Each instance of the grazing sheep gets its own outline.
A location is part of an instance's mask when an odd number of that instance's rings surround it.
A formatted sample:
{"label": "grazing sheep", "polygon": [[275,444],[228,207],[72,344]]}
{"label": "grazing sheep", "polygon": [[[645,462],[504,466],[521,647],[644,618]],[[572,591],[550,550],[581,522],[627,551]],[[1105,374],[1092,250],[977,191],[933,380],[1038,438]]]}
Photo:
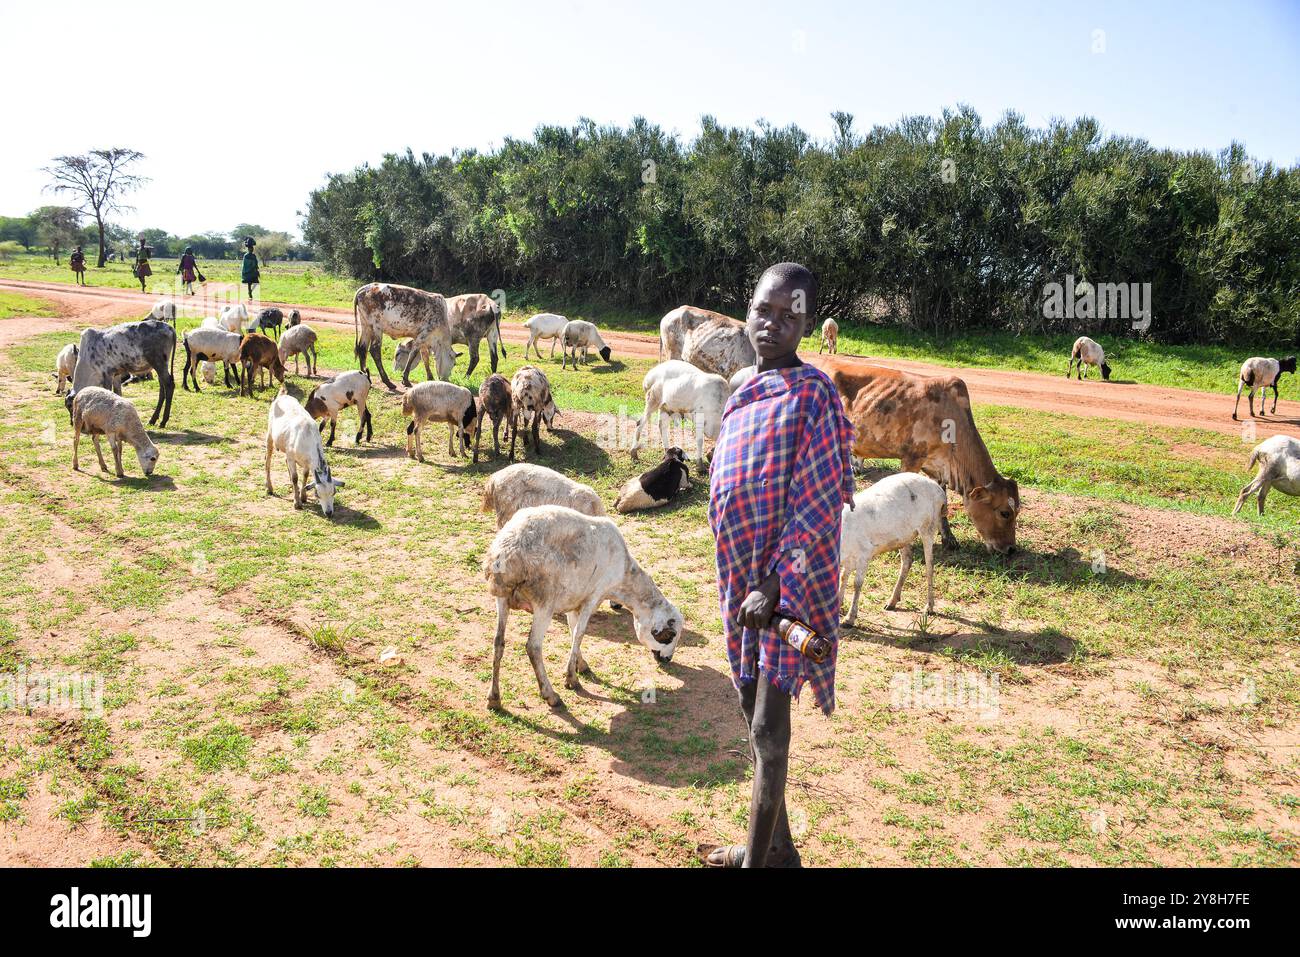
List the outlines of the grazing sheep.
{"label": "grazing sheep", "polygon": [[[282,452],[285,456],[294,493],[294,508],[299,509],[306,505],[308,487],[314,486],[323,515],[329,517],[333,515],[336,490],[345,486],[344,480],[333,477],[323,452],[318,427],[299,402],[285,392],[283,385],[280,393],[270,406],[266,439],[265,475],[267,495],[275,495],[270,472],[273,452]],[[298,468],[303,469],[303,481],[299,483]]]}
{"label": "grazing sheep", "polygon": [[1232,511],[1234,515],[1240,511],[1245,500],[1252,494],[1257,494],[1257,510],[1261,516],[1264,512],[1265,499],[1270,489],[1274,488],[1287,495],[1300,496],[1300,440],[1280,433],[1271,437],[1257,445],[1252,452],[1249,462],[1250,467],[1258,466],[1258,471],[1254,479],[1242,489]]}
{"label": "grazing sheep", "polygon": [[502,421],[506,424],[507,438],[509,438],[510,424],[512,413],[512,395],[509,381],[501,374],[494,373],[482,382],[479,392],[479,424],[475,439],[473,462],[476,463],[482,436],[482,425],[484,416],[491,418],[494,429],[494,457],[499,457],[500,453],[499,431]]}
{"label": "grazing sheep", "polygon": [[78,348],[77,343],[70,343],[62,348],[56,358],[56,366],[55,375],[57,379],[56,388],[56,395],[62,395],[64,387],[72,381],[77,360]]}
{"label": "grazing sheep", "polygon": [[214,362],[208,361],[204,361],[201,365],[201,375],[204,382],[210,385],[216,384],[215,371],[216,367]]}
{"label": "grazing sheep", "polygon": [[101,435],[107,436],[114,456],[115,474],[119,477],[125,476],[122,464],[122,447],[124,440],[135,449],[140,466],[145,476],[151,475],[159,457],[159,450],[149,438],[137,411],[131,402],[102,387],[89,386],[76,390],[72,408],[73,444],[73,470],[79,471],[79,436],[84,432],[91,435],[102,471],[108,471],[103,457],[99,439]]}
{"label": "grazing sheep", "polygon": [[757,369],[756,365],[750,365],[737,370],[730,378],[728,383],[730,391],[733,395],[737,391],[746,383],[757,374]]}
{"label": "grazing sheep", "polygon": [[662,662],[670,661],[684,631],[683,617],[631,555],[617,527],[609,518],[587,516],[564,506],[546,505],[519,510],[497,533],[484,559],[484,572],[491,593],[497,597],[497,627],[494,641],[493,672],[488,707],[501,708],[499,675],[508,615],[512,608],[532,611],[533,618],[527,648],[543,699],[553,708],[562,704],[547,678],[541,646],[553,614],[566,613],[572,644],[564,683],[569,689],[579,688],[578,673],[590,671],[581,654],[581,641],[592,613],[603,599],[610,598],[632,609],[636,638]]}
{"label": "grazing sheep", "polygon": [[242,339],[239,350],[239,359],[242,370],[242,380],[240,384],[240,396],[246,389],[249,397],[253,396],[253,370],[258,369],[259,388],[261,384],[262,370],[270,369],[273,380],[277,378],[283,384],[286,377],[286,370],[279,357],[277,346],[271,339],[259,333],[248,333]]}
{"label": "grazing sheep", "polygon": [[822,352],[824,347],[829,354],[837,354],[838,348],[838,324],[833,318],[827,317],[822,324],[818,353]]}
{"label": "grazing sheep", "polygon": [[326,446],[332,446],[335,438],[335,430],[337,418],[342,409],[356,405],[359,415],[359,427],[355,439],[356,444],[361,444],[363,430],[368,442],[373,437],[372,416],[367,406],[371,383],[369,373],[354,370],[339,373],[329,380],[313,389],[306,402],[304,407],[313,420],[319,420],[322,433],[325,419],[330,421],[331,430]]}
{"label": "grazing sheep", "polygon": [[78,390],[88,386],[96,386],[109,389],[120,395],[123,382],[151,371],[158,373],[159,397],[149,423],[165,427],[169,418],[174,389],[175,330],[165,322],[148,319],[143,321],[123,323],[104,329],[89,328],[82,331],[71,389],[65,396],[65,406],[71,415],[73,397]]}
{"label": "grazing sheep", "polygon": [[887,477],[855,495],[853,507],[844,506],[841,536],[841,583],[839,599],[842,604],[846,583],[850,574],[854,574],[854,593],[848,617],[844,621],[845,628],[854,624],[865,571],[871,559],[885,552],[901,549],[901,564],[899,576],[891,598],[884,607],[889,611],[896,607],[913,560],[911,545],[919,536],[925,558],[927,577],[927,599],[922,621],[934,610],[933,569],[934,542],[946,511],[946,492],[937,482],[919,473],[901,472]]}
{"label": "grazing sheep", "polygon": [[638,421],[634,444],[631,450],[632,459],[638,462],[640,449],[644,448],[643,432],[651,415],[657,412],[662,443],[665,448],[669,447],[667,415],[691,416],[694,426],[698,461],[703,460],[704,438],[716,439],[719,433],[723,409],[730,394],[728,381],[720,375],[707,373],[683,360],[668,360],[653,367],[644,377],[645,411]]}
{"label": "grazing sheep", "polygon": [[220,326],[227,331],[239,333],[243,331],[244,325],[248,322],[249,317],[246,305],[242,303],[224,307],[219,318]]}
{"label": "grazing sheep", "polygon": [[1112,368],[1106,363],[1104,350],[1098,343],[1086,336],[1080,336],[1074,343],[1072,348],[1070,362],[1065,376],[1069,378],[1077,363],[1078,375],[1080,381],[1084,376],[1084,365],[1090,365],[1099,369],[1105,382],[1109,380]]}
{"label": "grazing sheep", "polygon": [[308,363],[308,377],[315,375],[317,367],[316,333],[309,325],[294,323],[285,331],[279,345],[279,353],[280,361],[287,366],[287,360],[291,355],[295,360],[295,375],[299,374],[299,354],[305,355]]}
{"label": "grazing sheep", "polygon": [[540,351],[536,343],[543,338],[552,340],[550,355],[552,359],[556,343],[562,339],[564,330],[568,323],[567,318],[557,314],[541,313],[533,316],[523,323],[529,330],[529,340],[525,347],[524,359],[528,358],[528,349],[532,347],[536,356],[540,360]]}
{"label": "grazing sheep", "polygon": [[614,507],[621,514],[662,506],[673,500],[680,492],[690,488],[689,471],[683,450],[677,447],[667,448],[664,460],[653,468],[628,481],[619,492]]}
{"label": "grazing sheep", "polygon": [[524,429],[524,454],[527,452],[530,431],[535,455],[540,455],[542,450],[540,444],[540,423],[545,421],[549,431],[554,418],[558,413],[554,403],[548,381],[544,373],[535,366],[524,366],[517,370],[510,383],[512,400],[511,411],[510,460],[514,459],[515,443],[521,427]]}
{"label": "grazing sheep", "polygon": [[160,300],[152,306],[149,314],[145,318],[166,322],[170,324],[174,330],[176,324],[177,312],[176,302],[168,300]]}
{"label": "grazing sheep", "polygon": [[[412,420],[407,427],[407,455],[424,462],[421,439],[423,426],[427,423],[446,422],[449,426],[449,456],[469,456],[470,432],[478,431],[478,414],[474,395],[469,389],[445,381],[426,381],[414,385],[403,394],[402,415]],[[459,437],[459,452],[452,446]]]}
{"label": "grazing sheep", "polygon": [[560,505],[594,517],[604,516],[606,512],[599,495],[589,486],[575,481],[549,468],[529,463],[516,463],[500,470],[489,477],[485,485],[481,509],[483,513],[496,512],[498,530],[519,511],[525,508],[543,505]]}
{"label": "grazing sheep", "polygon": [[563,350],[562,368],[567,368],[567,361],[571,352],[577,369],[578,363],[578,350],[581,349],[583,363],[588,360],[589,350],[596,350],[607,363],[611,363],[611,351],[604,341],[595,325],[583,320],[572,320],[567,323],[562,332]]}
{"label": "grazing sheep", "polygon": [[1242,364],[1239,375],[1239,380],[1232,418],[1237,421],[1240,395],[1243,387],[1248,389],[1248,405],[1250,416],[1254,418],[1253,398],[1257,389],[1261,394],[1261,415],[1266,414],[1264,409],[1267,389],[1271,387],[1274,392],[1274,402],[1272,411],[1275,415],[1278,398],[1278,384],[1281,374],[1288,372],[1295,374],[1297,369],[1297,360],[1295,355],[1279,359],[1259,357],[1249,358]]}
{"label": "grazing sheep", "polygon": [[235,383],[240,384],[240,354],[242,338],[239,334],[201,326],[185,333],[182,340],[186,355],[182,379],[183,389],[189,391],[188,383],[192,378],[195,392],[199,392],[197,367],[200,362],[223,362],[224,384],[229,389],[232,366],[234,367]]}

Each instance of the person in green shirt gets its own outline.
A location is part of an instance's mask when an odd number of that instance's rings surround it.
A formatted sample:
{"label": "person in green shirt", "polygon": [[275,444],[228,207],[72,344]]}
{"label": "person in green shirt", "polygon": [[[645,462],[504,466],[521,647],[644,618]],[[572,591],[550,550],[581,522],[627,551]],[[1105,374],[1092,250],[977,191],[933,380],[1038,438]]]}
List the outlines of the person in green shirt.
{"label": "person in green shirt", "polygon": [[244,240],[244,245],[247,250],[242,259],[241,282],[247,285],[249,301],[254,300],[254,286],[260,283],[259,263],[258,258],[253,251],[255,244],[253,238],[249,237]]}

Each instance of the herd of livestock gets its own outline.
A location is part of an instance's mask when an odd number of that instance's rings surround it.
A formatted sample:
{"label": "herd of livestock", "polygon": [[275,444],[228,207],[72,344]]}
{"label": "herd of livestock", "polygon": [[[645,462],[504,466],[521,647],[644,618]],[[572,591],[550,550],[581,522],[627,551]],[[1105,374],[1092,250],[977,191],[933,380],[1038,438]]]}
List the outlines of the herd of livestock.
{"label": "herd of livestock", "polygon": [[[487,295],[444,296],[394,284],[370,283],[353,298],[356,368],[319,383],[301,403],[282,387],[270,406],[265,441],[265,491],[273,495],[272,460],[283,454],[297,508],[313,493],[326,517],[345,481],[333,475],[326,458],[341,411],[357,409],[356,444],[372,440],[370,358],[388,390],[397,391],[383,360],[383,336],[399,341],[393,368],[402,378],[407,454],[423,462],[422,432],[428,424],[448,424],[448,454],[478,460],[483,430],[490,419],[495,457],[507,440],[512,463],[521,437],[524,457],[543,455],[540,426],[550,430],[558,411],[546,372],[527,364],[508,378],[496,372],[499,351],[504,357],[499,304]],[[843,523],[842,584],[855,583],[847,624],[854,621],[866,566],[879,553],[901,550],[900,575],[887,608],[897,603],[912,560],[911,543],[921,540],[927,572],[926,612],[933,610],[933,546],[936,535],[956,547],[947,516],[947,492],[961,495],[965,511],[987,548],[1003,555],[1014,551],[1021,500],[1016,481],[999,473],[975,425],[966,384],[958,377],[920,377],[838,355],[838,325],[831,318],[823,322],[816,364],[835,383],[854,431],[855,459],[898,458],[902,471],[859,492]],[[565,685],[573,689],[586,666],[580,648],[589,617],[603,600],[631,610],[636,637],[662,661],[670,660],[684,631],[682,615],[638,564],[595,490],[553,470],[524,461],[494,472],[485,482],[482,510],[496,513],[498,531],[484,560],[484,575],[499,606],[490,705],[500,705],[498,678],[508,612],[520,608],[534,614],[527,647],[542,696],[553,706],[560,702],[542,667],[541,641],[554,613],[566,613],[573,641]],[[664,459],[623,484],[613,504],[619,514],[664,505],[690,487],[690,465],[706,471],[705,440],[717,439],[726,400],[756,372],[756,358],[742,322],[709,310],[683,305],[662,317],[659,362],[643,378],[645,409],[638,421],[630,458],[638,462],[651,416],[657,414]],[[73,426],[73,469],[77,469],[80,434],[91,434],[102,470],[108,471],[98,440],[108,439],[119,478],[123,442],[132,445],[145,476],[152,473],[160,456],[133,404],[121,397],[123,383],[156,376],[160,392],[148,425],[165,428],[171,413],[177,343],[175,303],[161,300],[144,320],[88,330],[59,353],[55,371]],[[220,362],[225,383],[250,396],[267,374],[284,384],[289,358],[316,376],[316,335],[295,310],[261,309],[253,315],[240,303],[182,335],[184,389],[214,382]],[[590,362],[592,352],[611,363],[612,350],[592,323],[543,312],[527,320],[525,359],[546,340],[563,348],[562,370]],[[1238,497],[1234,513],[1254,494],[1261,514],[1269,488],[1300,496],[1300,441],[1281,434],[1258,444],[1249,460],[1259,471]],[[1241,367],[1237,399],[1245,388],[1252,417],[1255,392],[1273,388],[1276,414],[1279,378],[1297,367],[1294,358],[1249,358]],[[476,392],[449,381],[460,343],[469,349],[467,376],[478,365],[480,342],[488,345],[491,371]],[[1093,366],[1109,381],[1111,370],[1100,344],[1081,336],[1073,347],[1066,376]],[[669,442],[669,423],[690,420],[695,436],[694,461]],[[422,362],[428,381],[411,384],[410,372]]]}

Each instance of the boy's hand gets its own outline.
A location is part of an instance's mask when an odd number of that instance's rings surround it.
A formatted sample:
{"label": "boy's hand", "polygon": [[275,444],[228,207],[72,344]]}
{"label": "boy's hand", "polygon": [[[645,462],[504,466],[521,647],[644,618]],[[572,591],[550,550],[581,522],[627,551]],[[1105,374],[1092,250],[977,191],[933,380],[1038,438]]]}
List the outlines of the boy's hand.
{"label": "boy's hand", "polygon": [[780,593],[780,581],[779,576],[775,571],[751,591],[742,603],[738,615],[739,622],[744,628],[761,629],[768,626],[776,608]]}

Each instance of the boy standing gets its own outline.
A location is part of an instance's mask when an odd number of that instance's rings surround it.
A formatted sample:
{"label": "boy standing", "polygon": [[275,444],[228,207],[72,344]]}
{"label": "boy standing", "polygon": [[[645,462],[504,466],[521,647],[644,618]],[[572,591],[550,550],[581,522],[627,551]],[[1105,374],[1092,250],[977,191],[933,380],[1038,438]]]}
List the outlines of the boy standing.
{"label": "boy standing", "polygon": [[85,259],[83,249],[81,244],[77,244],[74,249],[70,257],[70,265],[78,285],[86,285],[84,276],[85,272]]}
{"label": "boy standing", "polygon": [[254,252],[255,242],[252,237],[248,237],[243,241],[247,251],[242,258],[241,273],[241,282],[247,286],[249,301],[254,300],[254,286],[260,282],[260,275],[258,258]]}
{"label": "boy standing", "polygon": [[[820,370],[803,364],[795,352],[802,338],[811,334],[816,316],[817,283],[810,271],[800,264],[783,263],[770,267],[759,280],[748,311],[745,331],[757,354],[757,373],[728,400],[714,452],[710,482],[710,524],[716,538],[720,602],[732,675],[749,729],[754,776],[747,844],[713,849],[705,861],[715,867],[799,866],[786,812],[785,789],[789,756],[791,700],[807,681],[817,704],[827,715],[834,709],[834,671],[837,646],[841,508],[852,503],[851,428],[834,385]],[[770,626],[776,611],[803,622],[831,643],[831,652],[821,665],[802,655]]]}

